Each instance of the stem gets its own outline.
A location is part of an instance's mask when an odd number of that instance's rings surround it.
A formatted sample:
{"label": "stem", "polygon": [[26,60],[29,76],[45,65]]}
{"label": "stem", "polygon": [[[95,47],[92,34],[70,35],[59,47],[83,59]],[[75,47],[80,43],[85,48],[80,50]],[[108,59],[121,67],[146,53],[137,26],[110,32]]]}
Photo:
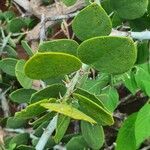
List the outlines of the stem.
{"label": "stem", "polygon": [[[75,75],[71,81],[68,85],[68,89],[64,97],[64,99],[66,99],[73,93],[75,86],[78,82],[81,76],[81,70],[77,71]],[[88,68],[88,66],[84,64],[82,65],[82,69],[83,75],[85,73]]]}
{"label": "stem", "polygon": [[113,29],[110,35],[113,36],[119,36],[124,37],[128,37],[128,36],[134,39],[141,40],[139,41],[146,40],[150,40],[150,31],[146,30],[148,31],[136,32],[132,32],[120,31]]}
{"label": "stem", "polygon": [[4,131],[9,132],[10,132],[11,135],[13,132],[16,133],[29,133],[30,134],[30,138],[35,139],[39,139],[30,132],[33,132],[29,130],[31,129],[27,130],[29,129],[16,129],[8,128],[4,128]]}
{"label": "stem", "polygon": [[0,91],[0,96],[2,109],[4,113],[4,117],[9,117],[10,114],[9,105],[5,96],[5,94],[12,88],[10,87],[5,91],[3,93],[1,88]]}
{"label": "stem", "polygon": [[64,15],[61,15],[49,17],[45,19],[46,23],[48,21],[54,21],[66,19],[72,18],[76,16],[79,12],[78,10],[77,12]]}
{"label": "stem", "polygon": [[30,4],[28,0],[12,0],[25,10],[29,12],[30,12]]}
{"label": "stem", "polygon": [[57,125],[57,121],[58,115],[56,115],[50,122],[47,127],[44,131],[41,137],[40,136],[40,140],[39,140],[37,145],[36,146],[36,150],[43,150],[50,136],[51,136]]}
{"label": "stem", "polygon": [[[3,39],[3,43],[1,48],[0,49],[0,53],[3,52],[4,48],[5,48],[8,42],[10,37],[11,37],[11,33],[9,33],[8,36]],[[1,28],[1,30],[2,30],[2,29]]]}

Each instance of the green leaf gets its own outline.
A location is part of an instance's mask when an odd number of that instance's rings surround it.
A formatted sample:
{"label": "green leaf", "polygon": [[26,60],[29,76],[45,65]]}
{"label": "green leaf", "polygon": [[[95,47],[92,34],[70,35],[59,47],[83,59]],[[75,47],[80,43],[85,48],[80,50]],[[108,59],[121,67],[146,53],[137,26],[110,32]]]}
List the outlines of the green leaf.
{"label": "green leaf", "polygon": [[16,58],[17,57],[17,53],[11,46],[7,45],[6,45],[3,51],[7,52],[7,55],[11,57],[15,57]]}
{"label": "green leaf", "polygon": [[149,57],[149,44],[147,40],[146,42],[142,42],[138,43],[137,48],[138,48],[137,59],[136,63],[138,64],[142,64],[148,61]]}
{"label": "green leaf", "polygon": [[109,82],[110,84],[110,75],[109,75],[105,73],[101,73],[100,78],[99,75],[96,79],[92,79],[92,80],[88,78],[85,82],[83,86],[81,87],[87,90],[89,92],[96,95],[99,95],[102,89],[108,85]]}
{"label": "green leaf", "polygon": [[32,95],[31,100],[30,99],[31,103],[39,102],[37,101],[39,101],[43,99],[56,98],[60,98],[60,94],[62,96],[64,95],[66,91],[66,87],[64,85],[60,84],[54,84],[52,85],[51,85],[42,90],[38,91]]}
{"label": "green leaf", "polygon": [[39,115],[43,113],[44,112],[46,112],[46,108],[42,107],[41,104],[49,102],[51,102],[55,101],[55,99],[51,99],[49,100],[42,100],[36,103],[30,105],[26,107],[26,108],[19,112],[15,113],[15,117],[18,118],[22,118],[27,119],[34,118],[34,117]]}
{"label": "green leaf", "polygon": [[129,38],[125,37],[117,37],[106,36],[102,37],[98,37],[92,38],[83,42],[78,48],[78,53],[79,57],[82,61],[84,63],[92,66],[98,70],[109,73],[114,74],[120,74],[125,72],[132,68],[136,60],[137,51],[133,41]]}
{"label": "green leaf", "polygon": [[96,123],[96,121],[95,121],[90,117],[85,114],[72,106],[67,104],[60,104],[52,103],[54,104],[47,103],[45,104],[41,104],[42,107],[43,105],[43,107],[48,109],[52,111],[58,112],[59,113],[70,117],[78,120],[82,120],[87,121],[91,123]]}
{"label": "green leaf", "polygon": [[117,27],[122,25],[122,23],[124,20],[123,19],[119,17],[118,13],[114,13],[112,19],[112,24],[113,28],[117,28]]}
{"label": "green leaf", "polygon": [[29,136],[29,134],[27,133],[23,133],[19,134],[13,137],[10,142],[9,145],[16,144],[16,146],[23,145],[24,143],[24,145],[28,144]]}
{"label": "green leaf", "polygon": [[28,44],[27,41],[22,40],[21,42],[22,46],[25,50],[26,52],[29,56],[33,56],[34,54],[32,51],[32,50]]}
{"label": "green leaf", "polygon": [[81,66],[81,61],[76,57],[75,56],[63,53],[50,52],[47,52],[43,53],[38,53],[36,54],[28,60],[25,66],[25,71],[26,75],[33,79],[44,79],[52,77],[56,77],[64,75],[69,74],[78,70]]}
{"label": "green leaf", "polygon": [[98,125],[99,124],[93,125],[87,122],[81,121],[81,129],[82,135],[89,146],[90,147],[93,149],[97,149],[97,150],[101,148],[103,146],[104,142],[104,132],[102,126]]}
{"label": "green leaf", "polygon": [[131,70],[128,74],[128,72],[124,74],[123,73],[122,79],[125,86],[133,95],[135,95],[138,89],[137,84],[135,80],[134,72],[132,71]]}
{"label": "green leaf", "polygon": [[111,31],[112,26],[111,23],[110,19],[102,7],[95,3],[94,3],[81,10],[80,13],[74,18],[73,22],[72,27],[75,34],[79,39],[83,41],[84,40],[94,37],[99,36],[109,35]]}
{"label": "green leaf", "polygon": [[106,94],[108,96],[105,100],[101,99],[104,100],[101,102],[103,102],[105,107],[110,111],[113,112],[116,108],[118,105],[119,101],[119,97],[118,93],[116,89],[110,86],[108,86],[102,90],[102,94]]}
{"label": "green leaf", "polygon": [[78,135],[80,136],[73,137],[66,145],[67,150],[76,150],[74,149],[80,150],[84,150],[88,147],[87,144],[82,136]]}
{"label": "green leaf", "polygon": [[98,124],[103,125],[112,125],[114,122],[112,115],[112,114],[102,107],[98,105],[94,102],[87,98],[79,94],[74,93],[73,96],[77,99],[80,106],[80,110],[87,115],[94,119]]}
{"label": "green leaf", "polygon": [[28,89],[32,87],[32,84],[33,80],[29,78],[25,75],[24,69],[23,69],[26,62],[24,61],[26,60],[18,60],[18,61],[15,68],[15,72],[17,79],[23,88],[24,88]]}
{"label": "green leaf", "polygon": [[76,57],[77,53],[77,49],[79,45],[76,41],[68,39],[58,39],[60,40],[55,40],[44,42],[42,42],[39,46],[38,51],[41,52],[58,52],[67,53],[73,55],[75,55]]}
{"label": "green leaf", "polygon": [[15,129],[24,127],[26,124],[26,120],[12,117],[10,117],[7,119],[6,128],[10,128]]}
{"label": "green leaf", "polygon": [[74,92],[83,96],[84,96],[92,101],[98,105],[104,108],[104,106],[103,102],[102,102],[94,95],[90,93],[83,89],[79,88],[76,88],[78,89]]}
{"label": "green leaf", "polygon": [[41,124],[34,130],[34,134],[35,136],[40,138],[42,136],[43,130],[44,129],[48,126],[50,120],[46,121],[41,123],[43,124]]}
{"label": "green leaf", "polygon": [[129,21],[129,25],[131,30],[136,32],[140,32],[146,30],[144,29],[149,30],[150,28],[150,16],[146,13],[145,12],[144,16],[141,17],[136,19],[132,20]]}
{"label": "green leaf", "polygon": [[110,2],[115,11],[116,11],[121,18],[130,19],[132,20],[133,19],[139,18],[144,15],[144,14],[147,10],[148,2],[148,0],[131,0],[133,1],[129,0],[111,0]]}
{"label": "green leaf", "polygon": [[[139,67],[136,67],[135,81],[136,81],[138,87],[144,92],[145,92],[145,88],[147,85],[143,84],[147,82],[149,83],[150,81],[150,75],[147,69],[147,68],[144,68],[141,66],[137,66]],[[149,66],[147,65],[149,64],[144,64],[145,66],[146,67],[146,65]]]}
{"label": "green leaf", "polygon": [[3,15],[5,19],[6,21],[7,19],[7,21],[12,19],[15,18],[15,13],[12,11],[5,11],[4,13],[3,11]]}
{"label": "green leaf", "polygon": [[55,142],[58,143],[61,141],[65,134],[68,127],[70,123],[70,117],[65,116],[63,115],[59,115],[58,118],[56,132],[54,136],[55,137],[53,137]]}
{"label": "green leaf", "polygon": [[150,137],[150,104],[147,104],[143,106],[138,113],[137,118],[135,124],[135,131],[136,147],[138,148],[142,142]]}
{"label": "green leaf", "polygon": [[15,76],[15,67],[17,63],[17,59],[10,58],[6,58],[0,61],[0,69],[2,69],[2,71],[9,75],[14,76]]}
{"label": "green leaf", "polygon": [[127,118],[120,129],[117,137],[117,142],[116,140],[117,145],[115,150],[124,150],[122,149],[129,150],[136,150],[136,146],[135,133],[135,123],[137,115],[138,114],[133,114]]}
{"label": "green leaf", "polygon": [[25,22],[24,22],[22,18],[15,18],[13,19],[9,22],[8,27],[9,31],[13,33],[17,33],[21,31],[23,28],[27,27]]}
{"label": "green leaf", "polygon": [[18,146],[16,150],[35,150],[35,148],[30,146],[23,145],[19,145],[21,146]]}
{"label": "green leaf", "polygon": [[23,103],[29,103],[30,101],[31,95],[37,91],[33,89],[26,89],[20,88],[22,89],[19,89],[11,93],[9,96],[12,101],[20,104]]}
{"label": "green leaf", "polygon": [[63,3],[67,6],[71,6],[75,4],[77,0],[62,0]]}
{"label": "green leaf", "polygon": [[32,122],[29,123],[34,126],[32,127],[35,128],[36,128],[43,123],[43,122],[48,121],[52,119],[54,119],[52,118],[56,115],[55,114],[54,112],[51,112],[47,113],[41,117]]}

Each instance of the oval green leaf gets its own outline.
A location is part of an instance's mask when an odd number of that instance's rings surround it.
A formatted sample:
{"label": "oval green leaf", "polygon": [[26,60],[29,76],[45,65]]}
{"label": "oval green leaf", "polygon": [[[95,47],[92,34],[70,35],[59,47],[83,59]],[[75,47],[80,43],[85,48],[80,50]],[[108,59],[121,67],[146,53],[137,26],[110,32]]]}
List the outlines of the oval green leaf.
{"label": "oval green leaf", "polygon": [[115,150],[136,150],[136,146],[135,133],[135,123],[137,115],[138,114],[133,113],[135,114],[133,114],[126,119],[128,120],[125,120],[122,126],[119,131],[117,138],[117,142],[116,140],[117,145]]}
{"label": "oval green leaf", "polygon": [[67,53],[73,55],[75,55],[76,57],[77,53],[77,49],[79,45],[76,41],[68,39],[58,39],[60,40],[55,40],[44,42],[39,45],[38,51],[41,52],[60,52]]}
{"label": "oval green leaf", "polygon": [[33,89],[26,89],[20,88],[22,89],[19,89],[11,93],[9,96],[12,101],[20,104],[23,103],[29,103],[30,101],[31,95],[37,91]]}
{"label": "oval green leaf", "polygon": [[34,103],[44,99],[55,98],[60,98],[60,94],[62,96],[65,94],[66,90],[65,86],[61,84],[55,84],[51,85],[42,90],[38,91],[32,95],[31,100],[30,98],[31,103]]}
{"label": "oval green leaf", "polygon": [[131,0],[133,1],[129,0],[111,0],[110,2],[115,11],[116,11],[121,18],[130,19],[134,19],[142,17],[147,10],[148,4],[148,0]]}
{"label": "oval green leaf", "polygon": [[32,87],[32,84],[33,80],[29,78],[25,75],[24,68],[24,66],[26,62],[25,60],[19,60],[16,65],[15,68],[15,72],[17,79],[23,88],[24,88],[28,89]]}
{"label": "oval green leaf", "polygon": [[8,27],[9,31],[13,33],[17,33],[21,31],[21,29],[27,27],[26,23],[24,21],[22,18],[14,18],[16,19],[13,19],[9,22]]}
{"label": "oval green leaf", "polygon": [[75,34],[80,40],[85,40],[93,37],[100,36],[109,35],[111,31],[112,26],[111,23],[110,19],[102,7],[95,3],[94,3],[81,10],[80,13],[74,18],[73,22],[72,27]]}
{"label": "oval green leaf", "polygon": [[123,37],[103,36],[105,37],[98,37],[92,38],[83,42],[79,47],[78,49],[78,53],[79,57],[82,61],[82,62],[86,64],[91,65],[98,70],[112,74],[118,74],[123,73],[131,69],[134,64],[136,60],[137,53],[136,46],[135,46],[133,41],[129,38]]}
{"label": "oval green leaf", "polygon": [[104,132],[102,126],[98,125],[99,124],[93,125],[87,122],[81,121],[81,129],[82,135],[89,146],[90,147],[95,150],[98,150],[99,149],[103,146],[104,142]]}
{"label": "oval green leaf", "polygon": [[66,145],[67,150],[76,150],[74,149],[79,150],[84,150],[88,149],[88,146],[86,142],[82,136],[80,135],[76,136],[71,138],[71,139]]}
{"label": "oval green leaf", "polygon": [[46,103],[40,105],[43,106],[43,107],[48,109],[52,111],[58,112],[59,113],[70,117],[78,120],[82,120],[92,123],[96,123],[96,121],[95,121],[90,117],[85,114],[72,106],[67,104],[62,104],[50,103],[52,104],[48,103],[44,104]]}
{"label": "oval green leaf", "polygon": [[44,79],[52,77],[56,77],[64,75],[69,74],[78,70],[81,66],[81,61],[76,57],[75,56],[63,53],[46,52],[44,53],[38,53],[36,54],[28,60],[25,66],[25,71],[26,75],[30,77],[32,79]]}
{"label": "oval green leaf", "polygon": [[135,124],[135,133],[136,145],[138,149],[139,147],[142,142],[150,137],[150,104],[146,104],[146,105],[142,107],[138,113],[137,118]]}
{"label": "oval green leaf", "polygon": [[2,71],[9,75],[14,76],[15,76],[15,67],[17,63],[17,59],[10,58],[6,58],[0,61],[0,69],[2,69]]}

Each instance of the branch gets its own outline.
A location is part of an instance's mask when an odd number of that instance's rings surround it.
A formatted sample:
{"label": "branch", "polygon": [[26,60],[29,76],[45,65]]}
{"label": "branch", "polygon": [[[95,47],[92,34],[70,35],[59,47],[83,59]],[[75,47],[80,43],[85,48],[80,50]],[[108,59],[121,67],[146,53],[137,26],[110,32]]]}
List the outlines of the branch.
{"label": "branch", "polygon": [[134,39],[141,40],[139,41],[146,40],[150,40],[150,31],[146,30],[148,31],[136,32],[132,32],[128,31],[130,32],[120,31],[113,29],[110,35],[113,36],[120,36],[127,37],[128,36]]}
{"label": "branch", "polygon": [[10,113],[9,106],[6,98],[5,95],[11,88],[10,86],[6,91],[2,92],[2,89],[0,89],[0,97],[2,109],[4,113],[4,117],[9,117]]}
{"label": "branch", "polygon": [[[31,5],[32,13],[38,17],[39,19],[43,13],[46,17],[47,18],[44,18],[48,20],[45,25],[46,30],[49,26],[51,27],[57,23],[59,21],[57,20],[63,19],[67,19],[73,17],[74,17],[75,14],[73,13],[81,9],[86,5],[84,0],[78,0],[75,5],[68,7],[67,7],[62,3],[58,3],[57,5],[59,5],[59,10],[60,8],[61,12],[57,9],[56,4],[53,4],[48,7],[46,7],[40,6],[40,1],[36,2],[36,0],[31,0],[30,5]],[[39,33],[41,24],[40,23],[38,24],[30,31],[29,32],[26,37],[27,42],[28,41],[32,40],[36,40],[39,39]],[[36,4],[39,3],[38,5]]]}
{"label": "branch", "polygon": [[48,17],[44,20],[47,21],[56,21],[66,19],[72,18],[76,16],[79,12],[77,12],[73,13],[64,15],[60,15],[51,17]]}
{"label": "branch", "polygon": [[48,140],[56,128],[57,124],[57,120],[58,116],[57,114],[50,122],[47,127],[44,131],[38,142],[36,146],[36,150],[43,150]]}
{"label": "branch", "polygon": [[[4,128],[4,131],[10,133],[27,133],[31,136],[29,137],[33,139],[39,139],[34,135],[32,134],[32,130],[30,129],[16,129],[8,128]],[[6,133],[6,135],[7,135],[7,134]]]}
{"label": "branch", "polygon": [[28,0],[12,0],[19,5],[21,7],[28,12],[32,11],[30,9],[30,4]]}

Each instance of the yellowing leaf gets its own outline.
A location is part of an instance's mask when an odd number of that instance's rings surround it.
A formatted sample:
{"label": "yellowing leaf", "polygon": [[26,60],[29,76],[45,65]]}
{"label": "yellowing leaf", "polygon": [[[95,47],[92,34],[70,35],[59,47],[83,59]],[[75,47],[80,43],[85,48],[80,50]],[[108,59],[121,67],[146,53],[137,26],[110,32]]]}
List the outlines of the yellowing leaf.
{"label": "yellowing leaf", "polygon": [[78,120],[83,120],[91,123],[95,123],[97,122],[90,117],[85,114],[72,106],[67,104],[62,104],[50,103],[52,104],[48,103],[45,103],[40,105],[43,106],[43,107],[48,109],[52,111],[59,112],[57,113],[63,114],[70,117]]}

